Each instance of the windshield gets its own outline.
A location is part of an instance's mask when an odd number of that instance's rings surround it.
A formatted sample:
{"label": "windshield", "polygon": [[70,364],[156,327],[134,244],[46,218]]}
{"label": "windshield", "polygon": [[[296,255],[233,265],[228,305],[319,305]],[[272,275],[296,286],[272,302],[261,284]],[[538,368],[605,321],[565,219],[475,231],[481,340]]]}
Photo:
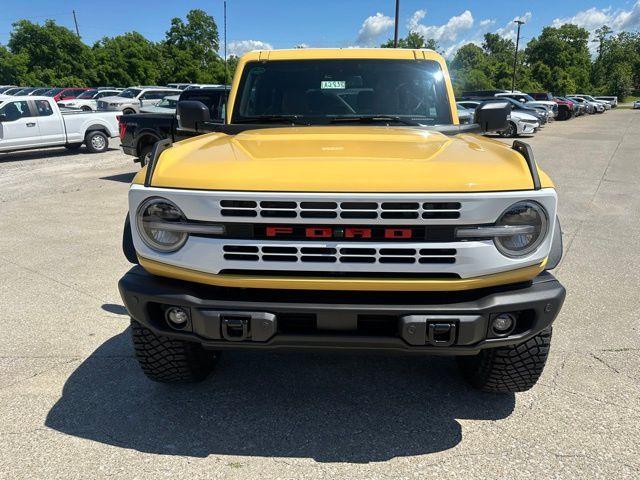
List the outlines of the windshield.
{"label": "windshield", "polygon": [[117,96],[127,98],[134,98],[138,96],[141,92],[141,90],[139,89],[129,88],[119,93]]}
{"label": "windshield", "polygon": [[78,96],[77,99],[92,99],[98,92],[98,90],[87,90]]}
{"label": "windshield", "polygon": [[53,97],[59,93],[64,89],[61,88],[54,88],[50,90],[43,94],[44,96]]}
{"label": "windshield", "polygon": [[178,99],[176,98],[172,98],[166,97],[156,106],[166,108],[173,108],[173,109],[177,108],[177,103]]}
{"label": "windshield", "polygon": [[244,68],[234,108],[232,123],[246,123],[272,117],[295,117],[297,123],[321,125],[343,120],[380,117],[400,119],[425,125],[441,125],[452,124],[452,116],[443,73],[438,63],[433,61],[387,60],[350,60],[310,60],[251,62]]}

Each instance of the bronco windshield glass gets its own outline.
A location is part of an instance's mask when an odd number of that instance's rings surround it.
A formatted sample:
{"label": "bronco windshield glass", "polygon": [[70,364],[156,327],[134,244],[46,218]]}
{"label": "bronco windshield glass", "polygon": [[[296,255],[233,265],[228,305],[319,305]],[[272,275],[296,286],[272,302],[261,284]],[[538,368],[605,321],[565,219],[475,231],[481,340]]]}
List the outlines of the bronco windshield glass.
{"label": "bronco windshield glass", "polygon": [[433,61],[347,59],[343,60],[312,60],[249,62],[243,70],[231,123],[246,123],[283,117],[292,117],[299,123],[319,125],[365,118],[392,117],[411,123],[423,125],[452,125],[451,109],[443,73],[438,63]]}

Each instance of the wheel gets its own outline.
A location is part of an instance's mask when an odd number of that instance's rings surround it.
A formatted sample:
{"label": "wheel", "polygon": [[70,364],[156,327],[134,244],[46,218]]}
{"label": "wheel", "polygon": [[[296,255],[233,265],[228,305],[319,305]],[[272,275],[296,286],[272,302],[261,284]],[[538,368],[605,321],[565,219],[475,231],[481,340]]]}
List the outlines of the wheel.
{"label": "wheel", "polygon": [[134,114],[136,113],[135,110],[128,108],[122,111],[124,115]]}
{"label": "wheel", "polygon": [[525,342],[514,346],[493,348],[482,350],[478,355],[467,357],[458,357],[458,364],[463,377],[474,387],[486,392],[503,393],[520,392],[528,390],[534,386],[539,378],[544,368],[548,355],[552,333],[551,326]]}
{"label": "wheel", "polygon": [[91,131],[86,134],[85,139],[85,143],[88,150],[92,153],[100,153],[105,151],[108,149],[109,141],[107,135],[100,131]]}
{"label": "wheel", "polygon": [[514,138],[518,136],[517,132],[517,128],[514,122],[510,121],[509,120],[509,124],[508,128],[503,131],[499,132],[500,136],[506,138]]}
{"label": "wheel", "polygon": [[190,383],[202,381],[211,373],[219,357],[219,353],[205,350],[202,346],[198,344],[156,335],[136,321],[131,320],[131,331],[135,355],[145,375],[153,381],[164,383]]}
{"label": "wheel", "polygon": [[68,144],[64,145],[67,150],[74,151],[79,149],[82,145],[82,143],[74,143],[72,144]]}
{"label": "wheel", "polygon": [[87,106],[82,106],[81,109],[83,111],[88,112],[92,111],[91,107]]}
{"label": "wheel", "polygon": [[141,147],[139,152],[140,152],[138,157],[141,167],[148,165],[151,159],[152,149],[153,151],[153,144],[146,144]]}

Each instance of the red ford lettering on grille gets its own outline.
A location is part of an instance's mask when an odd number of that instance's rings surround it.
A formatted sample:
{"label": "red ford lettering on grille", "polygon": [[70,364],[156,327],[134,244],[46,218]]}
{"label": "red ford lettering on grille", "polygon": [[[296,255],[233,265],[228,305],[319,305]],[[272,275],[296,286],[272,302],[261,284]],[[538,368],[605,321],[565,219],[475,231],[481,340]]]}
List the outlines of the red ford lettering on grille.
{"label": "red ford lettering on grille", "polygon": [[306,237],[311,238],[329,238],[333,237],[333,232],[332,228],[328,227],[310,227],[305,229],[305,233]]}
{"label": "red ford lettering on grille", "polygon": [[354,228],[345,228],[344,233],[345,238],[359,238],[368,239],[372,237],[372,229],[368,228],[358,228],[352,227]]}
{"label": "red ford lettering on grille", "polygon": [[289,235],[293,234],[293,228],[291,227],[278,227],[270,226],[266,228],[266,236],[269,237],[276,237],[282,235]]}
{"label": "red ford lettering on grille", "polygon": [[385,228],[357,227],[335,227],[316,226],[308,227],[268,226],[265,229],[266,237],[274,238],[283,237],[298,237],[302,236],[309,239],[342,239],[361,240],[377,238],[391,240],[404,240],[413,238],[414,234],[412,228],[397,228],[389,227]]}
{"label": "red ford lettering on grille", "polygon": [[386,228],[385,231],[385,238],[392,239],[407,239],[412,238],[412,229],[392,228]]}

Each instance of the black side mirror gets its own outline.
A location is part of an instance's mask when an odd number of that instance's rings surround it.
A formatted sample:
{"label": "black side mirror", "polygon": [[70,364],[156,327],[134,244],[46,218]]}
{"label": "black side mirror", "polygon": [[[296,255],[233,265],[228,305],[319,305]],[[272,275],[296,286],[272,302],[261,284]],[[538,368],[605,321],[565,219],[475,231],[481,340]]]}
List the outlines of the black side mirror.
{"label": "black side mirror", "polygon": [[483,132],[493,132],[505,130],[508,126],[508,117],[511,111],[511,104],[508,102],[493,101],[491,102],[484,102],[478,106],[475,112],[475,123],[479,124]]}
{"label": "black side mirror", "polygon": [[6,114],[0,114],[0,123],[8,120],[8,118]]}
{"label": "black side mirror", "polygon": [[206,105],[199,101],[184,100],[177,103],[177,119],[179,129],[195,132],[198,132],[199,127],[201,128],[204,123],[211,121],[210,113],[209,109]]}

